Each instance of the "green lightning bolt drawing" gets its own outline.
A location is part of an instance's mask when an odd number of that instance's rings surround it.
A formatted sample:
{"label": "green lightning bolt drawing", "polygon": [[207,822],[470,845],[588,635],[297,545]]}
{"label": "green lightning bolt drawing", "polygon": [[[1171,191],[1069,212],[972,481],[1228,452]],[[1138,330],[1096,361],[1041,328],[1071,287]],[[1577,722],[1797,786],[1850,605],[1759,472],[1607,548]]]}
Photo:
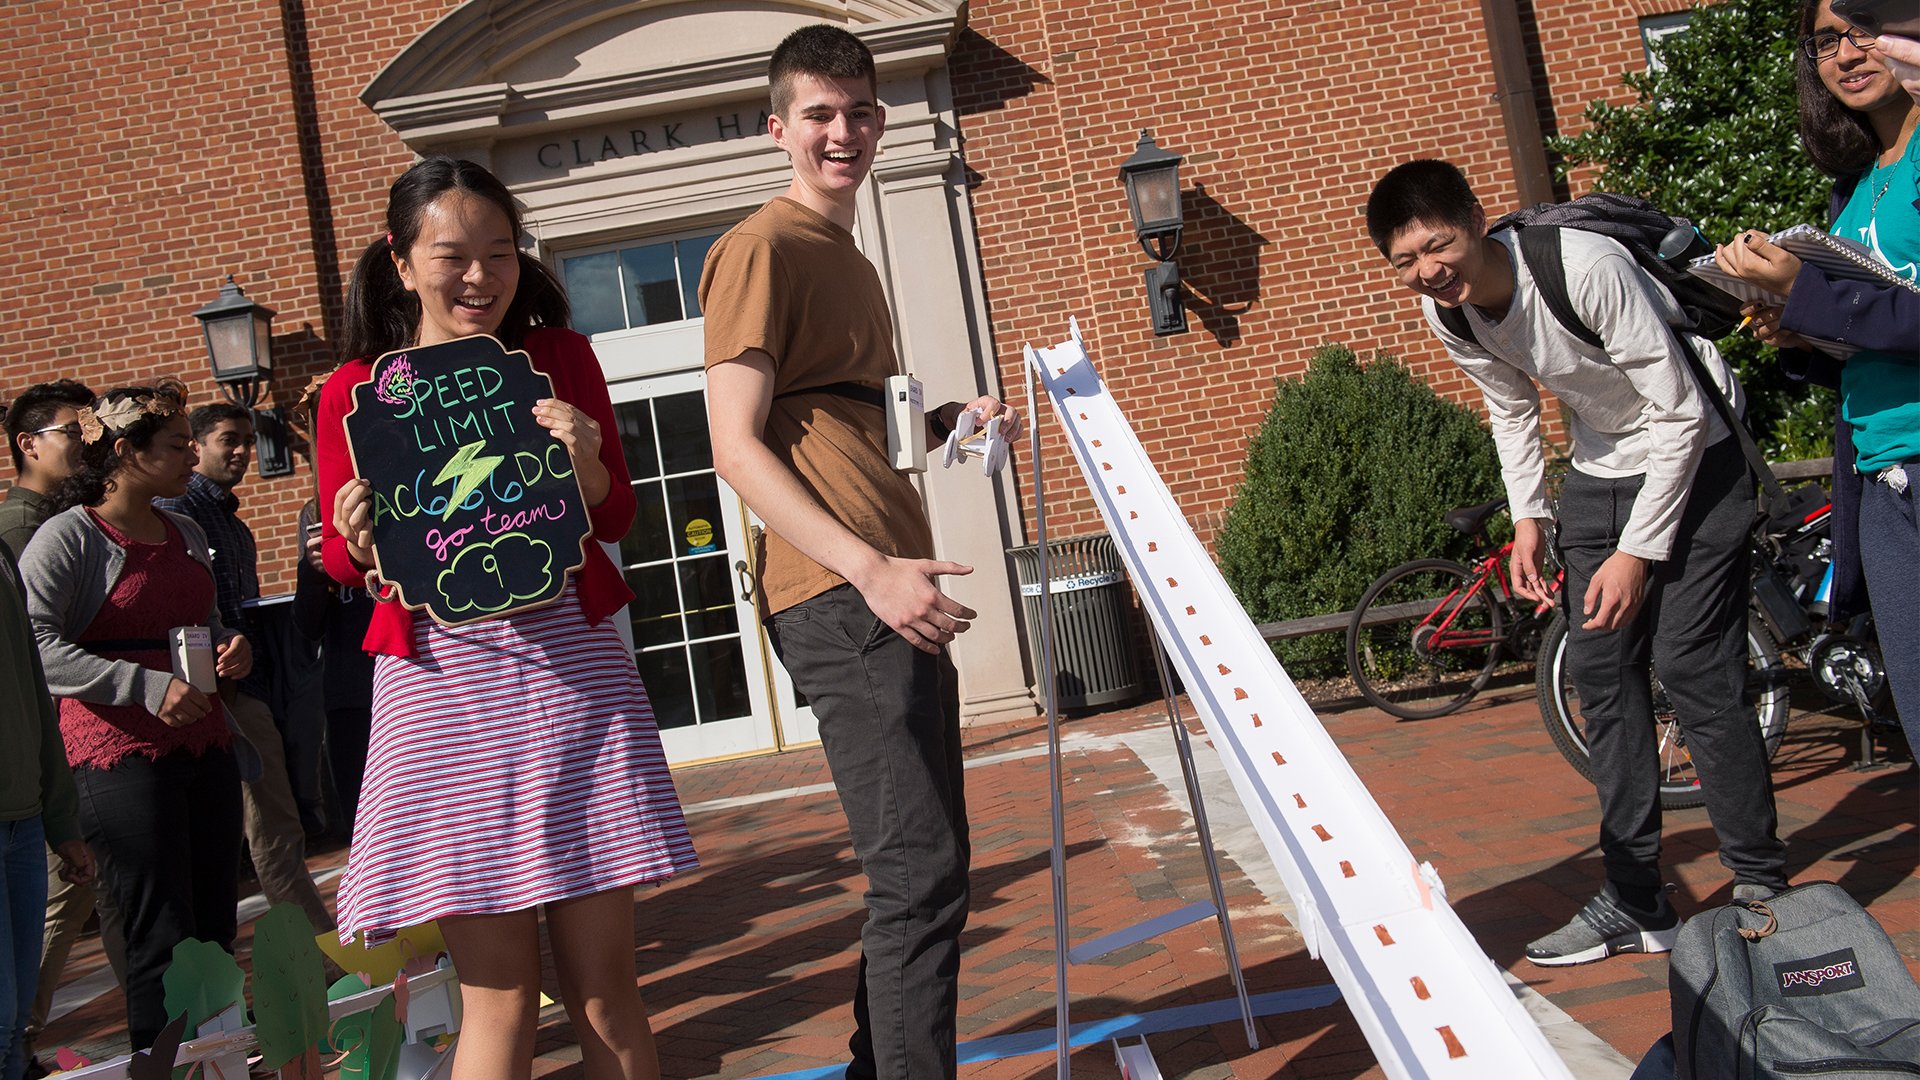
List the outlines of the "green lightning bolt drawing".
{"label": "green lightning bolt drawing", "polygon": [[497,466],[507,459],[503,456],[477,456],[486,443],[479,441],[460,446],[456,453],[443,467],[434,479],[435,484],[454,478],[458,480],[441,519],[446,521],[471,493],[487,479]]}

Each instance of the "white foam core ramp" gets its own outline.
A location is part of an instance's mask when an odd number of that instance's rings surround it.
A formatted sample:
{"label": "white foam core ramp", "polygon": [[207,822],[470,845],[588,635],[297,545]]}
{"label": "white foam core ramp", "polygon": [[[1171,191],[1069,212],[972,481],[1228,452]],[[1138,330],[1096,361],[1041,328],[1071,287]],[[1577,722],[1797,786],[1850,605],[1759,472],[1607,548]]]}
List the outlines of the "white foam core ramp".
{"label": "white foam core ramp", "polygon": [[1026,350],[1149,616],[1291,898],[1309,951],[1326,963],[1387,1075],[1397,1078],[1567,1078],[1571,1075],[1444,897],[1439,877],[1412,854],[1300,694],[1217,571],[1097,373],[1075,325],[1070,339],[1045,350]]}

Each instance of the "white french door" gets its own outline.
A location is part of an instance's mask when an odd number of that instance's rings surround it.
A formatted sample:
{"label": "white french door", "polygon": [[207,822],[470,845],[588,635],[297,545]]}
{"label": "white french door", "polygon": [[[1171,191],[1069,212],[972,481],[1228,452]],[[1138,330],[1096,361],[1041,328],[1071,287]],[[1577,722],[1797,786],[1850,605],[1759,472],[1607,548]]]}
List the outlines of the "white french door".
{"label": "white french door", "polygon": [[562,255],[559,261],[574,309],[574,327],[589,334],[607,380],[638,508],[635,521],[614,555],[637,599],[626,611],[637,665],[648,689],[668,760],[676,764],[763,752],[817,741],[817,726],[766,642],[753,592],[754,532],[745,505],[714,471],[704,400],[703,327],[694,286],[706,251],[718,232],[706,230],[673,238],[656,238]]}

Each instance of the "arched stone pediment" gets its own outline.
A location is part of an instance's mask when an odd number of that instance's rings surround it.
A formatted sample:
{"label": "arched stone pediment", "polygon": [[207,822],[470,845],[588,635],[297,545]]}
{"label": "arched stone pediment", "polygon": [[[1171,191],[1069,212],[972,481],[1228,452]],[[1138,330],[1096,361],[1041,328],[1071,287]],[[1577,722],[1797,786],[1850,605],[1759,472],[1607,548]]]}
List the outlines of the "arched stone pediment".
{"label": "arched stone pediment", "polygon": [[610,103],[652,99],[666,105],[721,99],[764,79],[765,57],[784,35],[800,25],[823,21],[845,25],[868,41],[883,72],[916,62],[941,64],[965,18],[966,0],[470,0],[425,31],[372,80],[360,97],[416,148],[487,137],[484,130],[571,120]]}

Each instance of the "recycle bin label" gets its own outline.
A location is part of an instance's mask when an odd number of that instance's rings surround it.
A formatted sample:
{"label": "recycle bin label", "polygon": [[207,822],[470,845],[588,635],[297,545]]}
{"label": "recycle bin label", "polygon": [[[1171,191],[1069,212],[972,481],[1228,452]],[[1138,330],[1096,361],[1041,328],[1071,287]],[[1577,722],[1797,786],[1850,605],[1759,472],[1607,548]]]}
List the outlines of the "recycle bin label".
{"label": "recycle bin label", "polygon": [[[1125,579],[1122,571],[1104,571],[1084,573],[1050,579],[1048,592],[1055,594],[1076,591],[1120,583]],[[1020,589],[1022,597],[1037,597],[1041,595],[1041,586],[1037,584],[1021,584]]]}

